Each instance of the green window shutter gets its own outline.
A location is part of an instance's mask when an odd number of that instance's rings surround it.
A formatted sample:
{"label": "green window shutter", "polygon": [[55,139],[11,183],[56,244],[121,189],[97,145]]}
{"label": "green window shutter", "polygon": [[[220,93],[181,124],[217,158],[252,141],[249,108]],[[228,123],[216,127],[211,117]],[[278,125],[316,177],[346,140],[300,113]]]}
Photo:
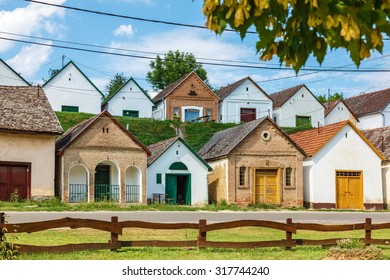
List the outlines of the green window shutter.
{"label": "green window shutter", "polygon": [[158,173],[156,175],[156,182],[157,184],[161,184],[162,182],[162,174]]}
{"label": "green window shutter", "polygon": [[61,110],[63,112],[79,112],[79,107],[77,106],[72,106],[62,105]]}
{"label": "green window shutter", "polygon": [[296,116],[296,127],[304,127],[311,128],[311,117],[309,116]]}
{"label": "green window shutter", "polygon": [[129,110],[123,110],[123,116],[130,117],[138,118],[139,116],[139,111]]}

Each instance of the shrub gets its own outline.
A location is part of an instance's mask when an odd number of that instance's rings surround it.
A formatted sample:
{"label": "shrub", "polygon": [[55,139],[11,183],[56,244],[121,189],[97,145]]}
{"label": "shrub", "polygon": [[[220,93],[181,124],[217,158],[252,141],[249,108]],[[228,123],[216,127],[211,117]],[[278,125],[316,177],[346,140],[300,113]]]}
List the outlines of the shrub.
{"label": "shrub", "polygon": [[342,239],[337,242],[337,246],[333,247],[328,250],[327,255],[325,259],[340,260],[380,260],[384,259],[384,257],[381,249],[376,247],[372,246],[365,247],[364,243],[360,240],[356,239],[352,240],[353,239]]}
{"label": "shrub", "polygon": [[13,260],[17,259],[18,255],[17,246],[12,243],[7,241],[6,234],[7,230],[4,228],[1,229],[2,233],[2,239],[0,242],[0,259],[5,260]]}

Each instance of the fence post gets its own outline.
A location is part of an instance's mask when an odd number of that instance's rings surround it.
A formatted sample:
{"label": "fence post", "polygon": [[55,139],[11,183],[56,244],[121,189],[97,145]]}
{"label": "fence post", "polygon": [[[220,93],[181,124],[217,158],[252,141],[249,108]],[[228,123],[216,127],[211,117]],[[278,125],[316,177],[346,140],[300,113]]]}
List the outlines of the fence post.
{"label": "fence post", "polygon": [[[111,238],[109,242],[112,243],[117,243],[118,241],[118,234],[111,232]],[[118,216],[112,216],[111,219],[111,223],[118,223]],[[111,249],[111,251],[116,251],[116,249]]]}
{"label": "fence post", "polygon": [[[5,224],[5,214],[4,212],[0,212],[0,224]],[[1,226],[0,231],[0,242],[3,241],[4,231],[3,233],[3,229]]]}
{"label": "fence post", "polygon": [[205,248],[206,246],[206,239],[207,233],[206,228],[207,222],[205,219],[201,219],[200,221],[199,219],[199,230],[197,240],[197,247],[200,248]]}
{"label": "fence post", "polygon": [[[292,232],[286,230],[286,240],[288,244],[291,244],[292,242]],[[287,218],[286,220],[286,224],[288,225],[292,225],[292,218]],[[288,246],[284,249],[289,250],[293,249],[292,248],[291,246]]]}
{"label": "fence post", "polygon": [[370,246],[371,244],[371,238],[372,226],[372,222],[371,218],[366,218],[365,221],[365,238],[364,240],[365,246]]}

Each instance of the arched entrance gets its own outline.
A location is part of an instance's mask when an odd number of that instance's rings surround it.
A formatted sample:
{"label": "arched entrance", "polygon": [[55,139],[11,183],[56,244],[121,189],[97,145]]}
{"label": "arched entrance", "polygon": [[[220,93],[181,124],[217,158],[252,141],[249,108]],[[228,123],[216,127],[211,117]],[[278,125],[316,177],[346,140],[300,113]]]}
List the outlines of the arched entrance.
{"label": "arched entrance", "polygon": [[191,175],[188,170],[187,166],[181,162],[175,162],[169,167],[170,173],[165,173],[166,180],[165,189],[166,195],[166,199],[168,203],[177,204],[182,204],[191,205]]}
{"label": "arched entrance", "polygon": [[69,203],[73,203],[86,202],[88,201],[88,186],[89,176],[87,168],[84,165],[78,164],[71,167],[69,171],[68,178],[68,199]]}
{"label": "arched entrance", "polygon": [[126,188],[125,195],[126,193],[125,202],[128,203],[141,203],[141,194],[142,176],[141,172],[138,168],[134,166],[130,166],[126,171]]}
{"label": "arched entrance", "polygon": [[120,183],[119,173],[120,175],[119,169],[116,164],[110,161],[103,161],[96,166],[94,176],[94,197],[95,201],[110,201],[119,202],[120,198],[120,186],[119,181]]}

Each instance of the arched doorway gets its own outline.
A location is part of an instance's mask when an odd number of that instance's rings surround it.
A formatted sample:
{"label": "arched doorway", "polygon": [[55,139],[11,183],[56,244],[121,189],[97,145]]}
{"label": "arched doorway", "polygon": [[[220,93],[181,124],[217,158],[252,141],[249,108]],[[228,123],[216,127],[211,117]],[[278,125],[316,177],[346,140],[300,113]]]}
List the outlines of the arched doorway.
{"label": "arched doorway", "polygon": [[141,196],[142,176],[141,172],[137,167],[133,166],[130,166],[126,171],[126,188],[125,195],[126,193],[125,202],[128,203],[140,203],[141,201]]}
{"label": "arched doorway", "polygon": [[87,168],[84,165],[78,164],[71,167],[69,171],[68,178],[68,199],[69,203],[73,203],[86,202],[88,201],[88,186],[89,176]]}
{"label": "arched doorway", "polygon": [[110,201],[119,202],[120,198],[120,183],[119,173],[120,175],[119,169],[116,164],[110,161],[103,161],[96,166],[94,176],[94,197],[95,201]]}
{"label": "arched doorway", "polygon": [[170,172],[165,174],[166,182],[165,187],[166,199],[168,203],[177,204],[182,204],[191,205],[191,175],[188,170],[187,166],[181,162],[173,162],[169,168]]}

